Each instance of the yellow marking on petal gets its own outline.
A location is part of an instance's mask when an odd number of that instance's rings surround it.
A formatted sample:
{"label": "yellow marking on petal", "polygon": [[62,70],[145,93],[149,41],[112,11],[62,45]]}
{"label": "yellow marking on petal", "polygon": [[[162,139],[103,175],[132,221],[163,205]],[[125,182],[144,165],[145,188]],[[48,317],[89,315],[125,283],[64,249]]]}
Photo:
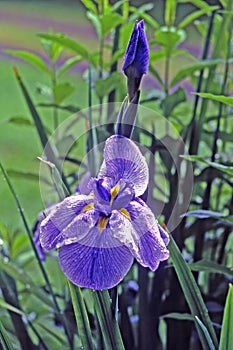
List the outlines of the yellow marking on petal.
{"label": "yellow marking on petal", "polygon": [[102,232],[106,227],[109,220],[107,217],[101,216],[100,215],[98,222],[98,223],[97,225],[100,232],[101,234]]}
{"label": "yellow marking on petal", "polygon": [[93,208],[94,207],[94,203],[91,203],[87,205],[80,211],[83,212],[87,211]]}
{"label": "yellow marking on petal", "polygon": [[120,189],[120,186],[118,182],[110,191],[111,197],[110,201],[110,205],[112,205],[113,201],[118,194]]}
{"label": "yellow marking on petal", "polygon": [[124,208],[123,208],[119,210],[124,216],[130,220],[131,220],[131,217],[129,212]]}

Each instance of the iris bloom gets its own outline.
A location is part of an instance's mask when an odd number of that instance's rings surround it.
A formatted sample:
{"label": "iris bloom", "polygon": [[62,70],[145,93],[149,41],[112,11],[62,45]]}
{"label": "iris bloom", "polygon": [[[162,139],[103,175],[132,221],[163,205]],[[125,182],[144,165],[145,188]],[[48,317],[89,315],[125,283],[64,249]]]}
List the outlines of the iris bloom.
{"label": "iris bloom", "polygon": [[149,61],[149,49],[147,40],[146,35],[144,29],[144,22],[142,19],[140,22],[136,22],[132,33],[130,38],[126,52],[122,69],[124,73],[128,78],[128,89],[130,101],[134,96],[135,92],[139,89],[140,82],[143,75],[147,73],[148,69]]}
{"label": "iris bloom", "polygon": [[148,167],[145,160],[138,147],[129,139],[119,135],[114,135],[107,139],[104,150],[104,160],[97,178],[92,178],[88,185],[90,192],[89,196],[81,194],[68,197],[54,208],[41,225],[40,241],[43,249],[48,250],[59,248],[59,261],[62,271],[74,284],[92,289],[99,290],[112,288],[122,280],[131,267],[134,257],[142,265],[156,271],[160,261],[168,259],[169,253],[166,247],[169,241],[168,234],[160,227],[151,210],[139,197],[145,192],[148,184]]}

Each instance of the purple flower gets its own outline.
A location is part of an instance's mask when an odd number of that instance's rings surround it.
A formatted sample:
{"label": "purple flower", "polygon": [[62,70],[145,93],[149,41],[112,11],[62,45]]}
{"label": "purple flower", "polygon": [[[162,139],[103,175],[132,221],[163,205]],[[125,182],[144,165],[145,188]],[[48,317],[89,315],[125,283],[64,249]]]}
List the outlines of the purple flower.
{"label": "purple flower", "polygon": [[80,286],[98,290],[111,288],[119,283],[130,269],[134,258],[142,265],[156,271],[160,261],[168,259],[169,253],[166,247],[169,241],[168,234],[160,227],[151,210],[139,197],[145,192],[148,184],[148,167],[145,160],[137,146],[129,139],[119,135],[114,135],[107,139],[104,151],[104,160],[97,178],[92,178],[88,184],[90,195],[76,195],[68,197],[54,208],[41,225],[40,241],[43,249],[48,250],[59,248],[59,263],[64,274],[75,284]]}
{"label": "purple flower", "polygon": [[146,35],[144,29],[144,22],[142,19],[140,22],[136,22],[135,26],[131,35],[126,52],[122,69],[124,73],[128,78],[128,91],[130,100],[132,99],[135,93],[139,88],[140,82],[143,74],[146,74],[148,70],[149,60],[149,49],[147,40]]}

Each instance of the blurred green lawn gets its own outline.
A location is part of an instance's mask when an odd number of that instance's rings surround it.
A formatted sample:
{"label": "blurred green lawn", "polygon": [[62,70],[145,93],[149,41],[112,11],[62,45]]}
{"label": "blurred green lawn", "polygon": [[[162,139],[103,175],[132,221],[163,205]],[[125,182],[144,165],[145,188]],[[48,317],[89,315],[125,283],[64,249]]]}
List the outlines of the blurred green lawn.
{"label": "blurred green lawn", "polygon": [[[92,45],[94,41],[93,32],[88,33],[91,29],[85,18],[84,11],[79,2],[67,5],[63,3],[45,2],[38,1],[30,2],[1,2],[0,25],[0,40],[1,54],[0,75],[1,79],[0,90],[0,158],[6,169],[38,174],[39,162],[36,157],[41,155],[42,149],[34,128],[30,126],[17,125],[5,122],[7,119],[18,116],[31,119],[30,115],[13,72],[12,67],[16,65],[35,103],[44,102],[43,97],[36,92],[37,82],[49,84],[49,77],[19,60],[6,58],[3,52],[4,48],[27,49],[33,52],[39,52],[43,54],[43,50],[40,44],[40,40],[35,36],[39,32],[47,32],[51,27],[55,31],[64,31],[75,39],[79,39],[87,45]],[[23,178],[19,179],[13,177],[11,178],[30,224],[32,226],[37,217],[38,212],[42,210],[43,206],[41,202],[38,183]],[[0,173],[0,220],[6,225],[10,231],[22,226],[20,216],[16,209],[16,205],[4,179]],[[72,96],[67,102],[83,107],[87,107],[87,88],[80,75],[76,73],[68,74],[63,78],[73,84],[76,89]],[[45,124],[51,125],[51,110],[39,108],[39,111]],[[81,29],[85,31],[87,27],[88,32],[86,36],[79,34]],[[74,31],[77,26],[77,33]]]}

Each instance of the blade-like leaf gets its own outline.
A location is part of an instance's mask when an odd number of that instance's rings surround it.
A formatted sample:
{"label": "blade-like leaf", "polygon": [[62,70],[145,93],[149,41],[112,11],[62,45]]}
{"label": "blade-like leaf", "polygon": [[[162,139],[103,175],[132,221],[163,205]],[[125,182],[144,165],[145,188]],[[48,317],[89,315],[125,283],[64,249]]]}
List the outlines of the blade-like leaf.
{"label": "blade-like leaf", "polygon": [[54,102],[55,104],[59,104],[61,103],[74,92],[75,89],[71,84],[67,83],[61,83],[56,85],[53,90],[54,96]]}
{"label": "blade-like leaf", "polygon": [[81,291],[79,287],[75,286],[68,280],[69,289],[70,289],[71,298],[74,310],[77,326],[79,335],[81,339],[82,345],[84,349],[88,349],[90,350],[94,349],[89,321],[86,308],[84,302],[83,297]]}
{"label": "blade-like leaf", "polygon": [[161,318],[170,318],[178,320],[181,320],[194,321],[194,317],[190,314],[186,313],[178,313],[174,312],[172,313],[168,313],[161,316]]}
{"label": "blade-like leaf", "polygon": [[0,319],[0,336],[1,342],[0,340],[0,345],[2,344],[4,350],[14,350],[14,348],[6,331]]}
{"label": "blade-like leaf", "polygon": [[95,304],[95,308],[100,327],[105,343],[106,349],[117,350],[124,350],[124,346],[122,340],[118,324],[112,313],[111,304],[109,294],[107,290],[102,291],[95,291],[93,294]]}
{"label": "blade-like leaf", "polygon": [[37,35],[41,38],[42,38],[56,42],[60,44],[65,48],[69,49],[76,53],[76,54],[81,55],[82,58],[88,60],[89,56],[89,52],[85,47],[78,43],[74,40],[65,35],[55,34],[46,34],[42,33]]}
{"label": "blade-like leaf", "polygon": [[25,51],[18,50],[14,50],[7,49],[5,52],[14,56],[22,59],[29,63],[45,72],[45,73],[50,74],[50,70],[49,69],[46,65],[44,61],[37,55],[33,53]]}
{"label": "blade-like leaf", "polygon": [[220,7],[216,6],[210,6],[198,11],[196,11],[187,16],[178,26],[179,29],[181,29],[185,27],[196,19],[204,14],[206,14],[218,9]]}
{"label": "blade-like leaf", "polygon": [[198,63],[190,66],[179,71],[175,76],[172,81],[170,85],[171,87],[178,83],[180,81],[188,76],[192,75],[194,72],[207,68],[215,66],[218,64],[223,62],[224,61],[220,59],[216,59],[214,60],[207,60],[201,61]]}
{"label": "blade-like leaf", "polygon": [[233,97],[226,96],[222,95],[216,95],[209,93],[195,93],[198,95],[203,98],[211,99],[211,100],[226,104],[230,106],[233,106]]}
{"label": "blade-like leaf", "polygon": [[191,264],[190,262],[189,267],[194,271],[204,271],[210,273],[218,273],[233,277],[233,269],[217,263],[216,262],[204,259]]}
{"label": "blade-like leaf", "polygon": [[[170,236],[170,241],[169,246],[170,256],[172,260],[176,273],[188,304],[193,317],[198,316],[207,329],[208,332],[216,348],[218,347],[218,344],[216,335],[210,319],[205,305],[199,289],[192,273],[188,265],[184,259],[172,236]],[[201,329],[197,323],[197,328],[202,345],[204,349],[209,349],[207,341]]]}
{"label": "blade-like leaf", "polygon": [[224,311],[222,327],[220,338],[220,343],[219,350],[229,350],[232,348],[233,344],[233,334],[232,330],[233,328],[233,286],[230,284],[225,306]]}
{"label": "blade-like leaf", "polygon": [[81,62],[82,58],[82,57],[78,55],[79,56],[72,57],[66,60],[62,66],[57,70],[57,77],[61,77],[64,73],[76,64],[80,62]]}
{"label": "blade-like leaf", "polygon": [[206,327],[200,319],[196,316],[195,317],[196,320],[203,332],[207,341],[210,350],[216,350],[216,349],[211,338],[209,333]]}
{"label": "blade-like leaf", "polygon": [[16,265],[9,261],[5,261],[1,256],[0,259],[0,268],[7,273],[14,279],[23,284],[28,292],[34,294],[39,300],[43,302],[47,305],[52,308],[54,308],[54,304],[53,303],[45,292],[36,285],[34,283],[30,276],[25,273],[25,271],[17,267]]}

